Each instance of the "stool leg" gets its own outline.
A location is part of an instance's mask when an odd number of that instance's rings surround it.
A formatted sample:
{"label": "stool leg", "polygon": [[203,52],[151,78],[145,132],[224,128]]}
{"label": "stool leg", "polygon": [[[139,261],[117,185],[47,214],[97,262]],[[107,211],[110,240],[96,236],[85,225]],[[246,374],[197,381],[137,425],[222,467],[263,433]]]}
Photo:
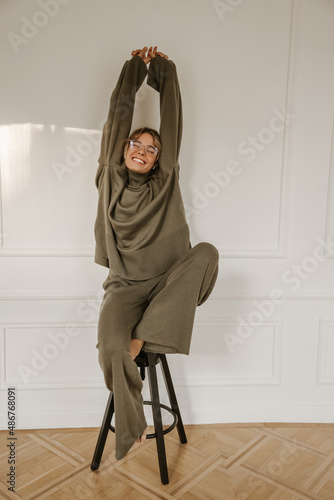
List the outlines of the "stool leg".
{"label": "stool leg", "polygon": [[113,394],[114,393],[110,392],[108,402],[105,411],[102,424],[100,430],[95,450],[93,458],[91,464],[91,470],[98,470],[106,441],[109,430],[110,425],[114,411],[114,401]]}
{"label": "stool leg", "polygon": [[159,465],[161,480],[164,485],[169,484],[168,472],[166,458],[163,430],[159,396],[155,361],[156,355],[153,353],[147,353],[148,357],[149,367],[148,365],[149,382],[152,405],[153,416],[155,431],[157,435],[156,440],[157,449]]}
{"label": "stool leg", "polygon": [[161,363],[161,367],[167,390],[171,407],[177,416],[178,418],[177,428],[179,436],[180,442],[184,444],[187,443],[187,440],[182,420],[177,400],[169,369],[165,353],[160,355]]}

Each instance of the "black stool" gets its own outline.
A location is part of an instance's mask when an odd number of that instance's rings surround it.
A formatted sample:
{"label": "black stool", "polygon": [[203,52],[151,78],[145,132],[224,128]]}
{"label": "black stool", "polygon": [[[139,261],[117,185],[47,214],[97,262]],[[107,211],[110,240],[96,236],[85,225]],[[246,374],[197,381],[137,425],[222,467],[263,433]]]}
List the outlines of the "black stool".
{"label": "black stool", "polygon": [[[155,433],[147,434],[147,439],[156,438],[156,442],[161,480],[164,485],[169,483],[164,440],[164,435],[171,431],[177,426],[179,438],[181,443],[187,443],[186,436],[181,417],[173,385],[165,354],[159,354],[147,352],[141,350],[135,361],[140,370],[142,380],[145,380],[145,368],[148,368],[149,382],[151,401],[144,401],[144,404],[151,405],[152,409]],[[114,427],[110,425],[114,411],[114,402],[113,393],[110,392],[98,438],[91,466],[91,470],[97,470],[99,467],[105,444],[109,430],[115,432]],[[169,398],[171,408],[160,403],[158,387],[157,381],[156,366],[161,360],[161,368]],[[161,408],[165,409],[173,415],[174,419],[173,423],[167,428],[163,430],[161,414]]]}

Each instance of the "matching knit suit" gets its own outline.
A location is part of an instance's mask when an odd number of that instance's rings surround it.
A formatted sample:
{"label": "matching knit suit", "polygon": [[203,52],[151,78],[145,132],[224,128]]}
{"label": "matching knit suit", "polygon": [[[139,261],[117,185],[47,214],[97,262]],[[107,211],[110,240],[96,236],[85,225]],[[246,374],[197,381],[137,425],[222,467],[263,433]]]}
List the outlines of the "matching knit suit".
{"label": "matching knit suit", "polygon": [[[115,415],[116,458],[121,460],[147,426],[143,410],[142,381],[136,364],[129,355],[130,338],[137,338],[145,341],[143,349],[150,352],[189,354],[195,311],[209,296],[217,279],[219,255],[217,249],[209,243],[200,243],[192,248],[179,183],[179,166],[178,159],[182,134],[182,104],[175,64],[170,60],[157,56],[149,63],[149,70],[140,56],[135,56],[124,64],[119,79],[111,97],[108,117],[103,129],[100,158],[95,180],[99,195],[95,228],[95,262],[109,268],[109,274],[103,285],[105,291],[101,305],[98,324],[98,358],[107,388],[114,393]],[[120,147],[122,140],[129,136],[132,122],[135,94],[148,74],[147,84],[160,93],[160,133],[162,144],[159,166],[147,173],[140,173],[129,170],[125,165]]]}

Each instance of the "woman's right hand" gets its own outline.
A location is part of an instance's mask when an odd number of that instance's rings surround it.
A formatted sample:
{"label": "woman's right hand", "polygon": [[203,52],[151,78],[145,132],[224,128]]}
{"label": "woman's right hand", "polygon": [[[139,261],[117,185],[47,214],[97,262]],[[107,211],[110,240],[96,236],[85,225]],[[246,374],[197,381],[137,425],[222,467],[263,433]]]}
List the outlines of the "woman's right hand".
{"label": "woman's right hand", "polygon": [[168,60],[168,56],[166,54],[157,51],[157,46],[155,46],[153,52],[151,49],[153,48],[151,47],[148,52],[148,56],[152,59],[157,56],[159,56]]}

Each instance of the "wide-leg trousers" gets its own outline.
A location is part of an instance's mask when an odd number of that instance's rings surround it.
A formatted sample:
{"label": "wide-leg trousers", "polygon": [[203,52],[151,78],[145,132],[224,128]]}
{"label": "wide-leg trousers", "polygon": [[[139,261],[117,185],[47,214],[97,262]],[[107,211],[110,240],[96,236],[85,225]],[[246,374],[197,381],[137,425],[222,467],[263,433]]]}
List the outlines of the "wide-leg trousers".
{"label": "wide-leg trousers", "polygon": [[98,325],[98,360],[103,373],[106,386],[114,394],[115,414],[115,436],[116,444],[115,455],[116,459],[122,459],[147,426],[143,408],[142,388],[143,384],[136,364],[129,355],[131,337],[146,341],[142,349],[151,352],[189,354],[193,326],[196,307],[204,303],[211,293],[217,279],[219,255],[217,249],[210,243],[202,242],[190,249],[168,270],[159,276],[141,281],[129,280],[111,272],[103,284],[104,294],[100,309]]}

